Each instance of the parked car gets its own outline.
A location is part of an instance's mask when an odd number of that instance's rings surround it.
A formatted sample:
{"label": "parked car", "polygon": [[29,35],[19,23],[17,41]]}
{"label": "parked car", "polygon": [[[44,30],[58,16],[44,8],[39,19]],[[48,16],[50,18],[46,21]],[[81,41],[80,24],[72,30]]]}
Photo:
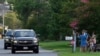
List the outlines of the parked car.
{"label": "parked car", "polygon": [[13,34],[13,30],[9,29],[8,29],[5,34],[4,37],[4,49],[7,49],[7,47],[11,47],[11,35]]}
{"label": "parked car", "polygon": [[14,51],[21,50],[31,50],[36,53],[39,53],[39,43],[38,39],[34,30],[28,29],[17,29],[13,31],[15,32],[13,34],[12,38],[13,36],[12,41],[12,47],[11,52],[14,53],[16,52]]}

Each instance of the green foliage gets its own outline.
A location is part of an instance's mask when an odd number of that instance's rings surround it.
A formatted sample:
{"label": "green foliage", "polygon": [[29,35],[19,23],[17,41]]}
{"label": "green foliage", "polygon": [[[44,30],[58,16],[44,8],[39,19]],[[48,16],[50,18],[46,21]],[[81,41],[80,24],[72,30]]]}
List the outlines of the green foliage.
{"label": "green foliage", "polygon": [[27,28],[32,28],[36,30],[36,32],[41,34],[41,39],[46,40],[46,39],[49,40],[63,40],[64,39],[66,35],[71,35],[72,33],[71,29],[69,25],[71,20],[76,16],[74,16],[75,14],[73,12],[75,7],[77,6],[76,2],[70,1],[71,2],[64,0],[60,1],[62,0],[54,0],[46,1],[44,0],[44,2],[39,3],[36,8],[38,10],[38,15],[36,10],[33,10],[33,11],[28,19]]}
{"label": "green foliage", "polygon": [[80,0],[15,0],[11,2],[11,0],[8,1],[12,3],[14,2],[14,10],[18,15],[18,19],[20,19],[22,21],[23,25],[23,27],[31,29],[35,29],[34,30],[41,35],[41,40],[62,40],[64,39],[66,35],[72,35],[72,30],[69,25],[73,20],[77,20],[79,21],[79,25],[78,26],[79,30],[84,29],[86,29],[90,32],[88,33],[92,33],[92,31],[96,31],[96,34],[97,32],[99,36],[100,31],[99,33],[100,28],[99,23],[100,25],[100,19],[99,21],[100,15],[100,8],[99,4],[100,6],[99,0],[92,0],[88,3],[85,4],[85,3],[80,2]]}
{"label": "green foliage", "polygon": [[44,2],[41,2],[40,5],[37,6],[39,7],[40,6],[41,7],[37,9],[39,10],[37,15],[37,11],[34,10],[31,14],[28,21],[27,26],[27,28],[31,28],[35,29],[37,33],[41,34],[41,39],[45,40],[46,39],[48,35],[48,30],[47,32],[48,29],[47,27],[48,23],[49,19],[50,20],[51,16],[50,12],[51,13],[49,8],[50,8],[48,4]]}
{"label": "green foliage", "polygon": [[[50,0],[51,8],[53,13],[52,14],[53,16],[52,17],[53,19],[52,20],[54,23],[54,27],[53,28],[54,30],[53,30],[55,34],[56,38],[61,40],[64,39],[65,36],[67,35],[71,35],[72,31],[71,33],[71,29],[69,25],[71,20],[75,17],[74,14],[74,10],[73,9],[77,6],[76,2],[63,0],[58,1],[60,0]],[[54,31],[55,29],[57,31]],[[57,35],[57,36],[56,37],[56,35]]]}
{"label": "green foliage", "polygon": [[26,26],[24,24],[26,24],[29,16],[30,16],[31,12],[33,11],[36,6],[35,2],[36,4],[36,0],[25,0],[27,1],[23,0],[15,0],[14,7],[14,11],[16,11],[18,15],[18,18],[23,22],[24,27]]}
{"label": "green foliage", "polygon": [[[43,39],[55,40],[59,40],[59,39],[60,34],[59,36],[60,32],[59,33],[60,29],[61,25],[60,26],[61,23],[59,23],[60,21],[59,20],[61,19],[61,15],[59,19],[59,13],[57,13],[53,12],[52,7],[50,3],[41,2],[40,5],[41,3],[41,8],[40,6],[39,10],[40,8],[38,16],[34,10],[32,13],[34,15],[30,16],[32,18],[30,19],[29,20],[29,21],[27,25],[28,28],[33,28],[34,29],[39,33],[40,33],[43,38],[41,39],[45,40]],[[63,22],[62,25],[65,27],[67,26],[63,25]],[[62,28],[65,30],[67,28]],[[38,6],[39,6],[39,5],[38,4]],[[63,21],[64,21],[64,20],[63,19]],[[66,23],[66,22],[65,21],[65,23]],[[62,29],[61,28],[61,30],[62,30]]]}
{"label": "green foliage", "polygon": [[[76,12],[77,18],[79,21],[79,25],[78,26],[80,30],[85,29],[87,29],[90,34],[91,35],[93,31],[96,32],[97,35],[100,36],[100,31],[99,33],[100,29],[100,25],[99,27],[100,21],[99,17],[100,19],[100,5],[99,7],[100,3],[97,3],[100,2],[100,1],[97,2],[96,0],[95,1],[94,3],[94,0],[92,2],[91,0],[89,4],[84,4],[81,6],[76,8]],[[98,42],[100,42],[100,38],[98,37],[97,36]],[[81,13],[80,14],[80,12],[81,12]]]}
{"label": "green foliage", "polygon": [[15,2],[15,0],[7,0],[10,4],[14,4]]}
{"label": "green foliage", "polygon": [[7,13],[5,16],[5,25],[12,29],[17,29],[22,27],[21,21],[17,18],[17,14],[16,13],[11,11],[12,12]]}

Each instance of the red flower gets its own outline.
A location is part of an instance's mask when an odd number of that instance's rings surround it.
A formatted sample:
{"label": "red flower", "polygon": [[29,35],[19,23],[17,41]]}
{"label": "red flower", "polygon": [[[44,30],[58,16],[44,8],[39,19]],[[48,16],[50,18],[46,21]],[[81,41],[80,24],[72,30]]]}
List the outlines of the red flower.
{"label": "red flower", "polygon": [[81,2],[86,3],[90,2],[88,1],[90,0],[81,0]]}
{"label": "red flower", "polygon": [[71,22],[70,27],[75,28],[76,28],[77,24],[78,24],[78,20],[75,20]]}

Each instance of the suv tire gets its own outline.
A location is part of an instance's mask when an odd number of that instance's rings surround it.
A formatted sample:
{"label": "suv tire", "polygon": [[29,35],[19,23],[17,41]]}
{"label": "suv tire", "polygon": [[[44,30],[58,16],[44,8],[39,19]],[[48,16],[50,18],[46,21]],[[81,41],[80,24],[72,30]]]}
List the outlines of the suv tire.
{"label": "suv tire", "polygon": [[7,49],[7,47],[5,43],[4,44],[4,49]]}
{"label": "suv tire", "polygon": [[12,46],[11,53],[14,54],[15,52],[14,46]]}
{"label": "suv tire", "polygon": [[33,52],[35,53],[39,53],[39,48],[37,46],[37,49],[34,49]]}

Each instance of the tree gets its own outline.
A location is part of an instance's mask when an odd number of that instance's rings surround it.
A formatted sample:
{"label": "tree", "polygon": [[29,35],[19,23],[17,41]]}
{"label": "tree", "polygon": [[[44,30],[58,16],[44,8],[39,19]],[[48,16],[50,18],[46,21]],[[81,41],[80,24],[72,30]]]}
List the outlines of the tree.
{"label": "tree", "polygon": [[[27,24],[27,28],[29,28],[30,30],[30,28],[34,29],[37,33],[41,34],[41,40],[50,39],[48,37],[49,33],[48,28],[47,26],[49,21],[51,18],[51,12],[49,3],[46,1],[41,1],[37,6],[37,10],[39,11],[33,10],[33,11],[30,16]],[[38,12],[38,13],[37,14],[37,12]]]}
{"label": "tree", "polygon": [[[14,6],[15,6],[14,9],[15,12],[18,13],[18,18],[23,22],[23,26],[26,28],[33,29],[35,29],[37,33],[40,33],[42,37],[41,39],[57,40],[59,40],[60,38],[60,40],[64,39],[65,34],[66,35],[70,35],[72,34],[71,30],[72,30],[70,26],[71,23],[75,22],[79,25],[77,25],[80,30],[84,28],[88,29],[89,31],[90,32],[96,29],[96,33],[97,32],[99,33],[98,29],[99,30],[100,30],[99,23],[100,23],[99,20],[100,17],[99,12],[100,14],[99,8],[100,10],[99,5],[100,3],[97,3],[98,0],[92,0],[92,2],[91,2],[88,0],[87,0],[89,2],[87,2],[84,0],[86,2],[85,3],[84,3],[80,1],[84,1],[82,0],[25,0],[27,1],[21,0],[16,0]],[[96,28],[95,25],[99,27]],[[94,22],[95,21],[97,22]],[[87,23],[89,24],[86,24]]]}
{"label": "tree", "polygon": [[14,4],[15,2],[15,0],[7,0],[10,4]]}
{"label": "tree", "polygon": [[27,25],[28,28],[32,28],[36,30],[36,31],[42,35],[42,39],[55,40],[60,40],[64,39],[65,35],[71,35],[72,31],[71,33],[71,29],[69,25],[71,20],[75,17],[74,14],[74,7],[75,9],[77,5],[76,1],[70,1],[62,0],[64,1],[58,0],[53,0],[47,1],[43,0],[46,2],[41,2],[40,5],[38,5],[39,14],[38,12],[39,15],[38,16],[35,10],[33,11],[31,16],[28,18],[30,18]]}
{"label": "tree", "polygon": [[[78,26],[80,30],[85,29],[87,29],[90,34],[91,35],[94,30],[97,34],[99,36],[100,36],[100,31],[99,33],[100,28],[99,23],[100,25],[100,18],[99,20],[100,16],[100,6],[99,8],[100,2],[99,4],[100,1],[98,0],[91,0],[93,1],[89,1],[88,3],[84,3],[80,5],[82,6],[77,7],[75,11],[76,11],[77,18],[79,21],[79,25]],[[98,38],[98,42],[100,42],[100,38],[98,37],[97,40]]]}
{"label": "tree", "polygon": [[[74,10],[77,6],[78,4],[77,0],[72,0],[68,1],[64,0],[50,0],[51,7],[53,14],[52,12],[53,17],[52,15],[52,20],[54,24],[52,29],[54,29],[53,32],[55,33],[52,33],[56,35],[53,35],[57,38],[55,39],[60,39],[60,40],[64,39],[65,35],[71,35],[72,31],[71,33],[71,29],[69,25],[71,20],[73,20],[75,16],[74,11]],[[76,4],[76,2],[77,2],[77,3]],[[51,23],[51,25],[52,25],[52,24]]]}
{"label": "tree", "polygon": [[17,29],[22,27],[22,25],[21,21],[17,18],[17,14],[16,13],[11,11],[12,12],[7,13],[5,16],[5,25],[9,27],[11,29]]}
{"label": "tree", "polygon": [[25,0],[27,1],[23,0],[15,0],[14,7],[14,11],[18,14],[18,18],[23,22],[23,26],[26,27],[25,25],[26,25],[28,18],[33,10],[35,10],[35,9],[37,5],[36,4],[36,0]]}

